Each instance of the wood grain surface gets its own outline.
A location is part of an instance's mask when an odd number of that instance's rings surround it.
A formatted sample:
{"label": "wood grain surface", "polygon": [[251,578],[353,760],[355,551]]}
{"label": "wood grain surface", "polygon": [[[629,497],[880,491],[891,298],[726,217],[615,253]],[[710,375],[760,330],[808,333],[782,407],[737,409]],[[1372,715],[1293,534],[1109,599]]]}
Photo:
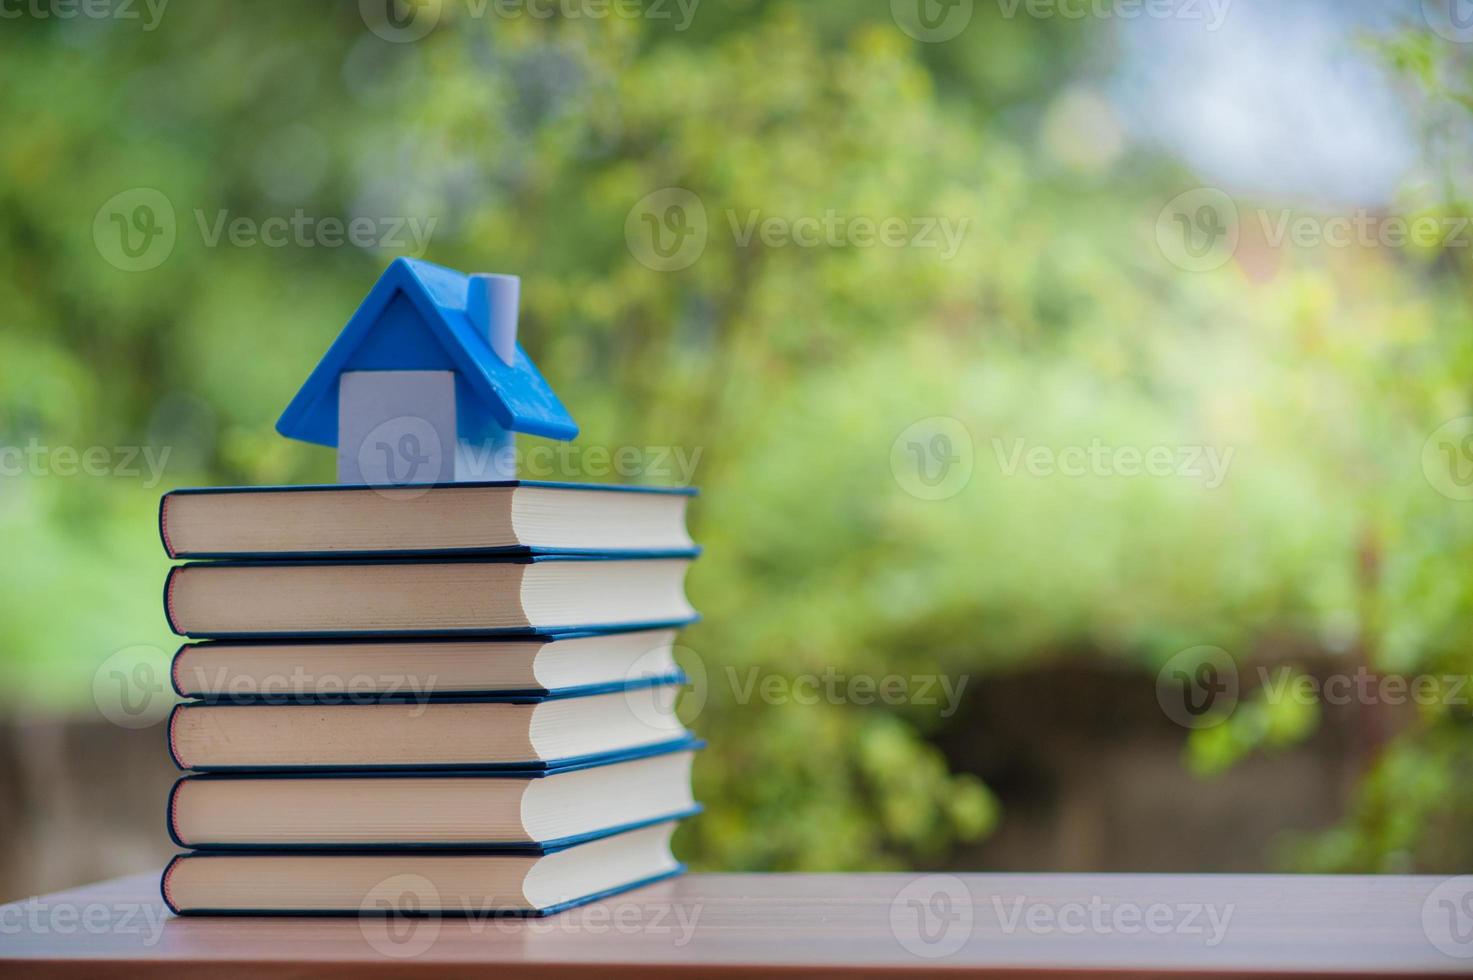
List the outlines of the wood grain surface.
{"label": "wood grain surface", "polygon": [[174,918],[163,909],[154,875],[138,875],[0,907],[0,976],[55,977],[154,976],[165,970],[205,977],[393,976],[398,977],[477,975],[606,978],[677,976],[1013,976],[1033,978],[1088,976],[1346,976],[1473,975],[1473,877],[887,874],[736,875],[695,873],[543,920],[469,919]]}

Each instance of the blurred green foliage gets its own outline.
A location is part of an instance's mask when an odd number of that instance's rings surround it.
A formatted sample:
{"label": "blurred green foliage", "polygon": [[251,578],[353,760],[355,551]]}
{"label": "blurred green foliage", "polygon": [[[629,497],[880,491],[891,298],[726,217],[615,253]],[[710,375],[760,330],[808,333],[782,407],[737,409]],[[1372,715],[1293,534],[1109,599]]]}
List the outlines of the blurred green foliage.
{"label": "blurred green foliage", "polygon": [[[1160,207],[1200,181],[1142,149],[1100,171],[1052,153],[1038,129],[1076,67],[1108,55],[1099,25],[995,18],[945,44],[920,45],[896,28],[884,3],[705,0],[686,32],[654,19],[475,18],[447,2],[436,30],[414,43],[391,43],[366,30],[358,6],[256,3],[170,5],[157,29],[89,20],[7,22],[0,44],[0,312],[0,444],[171,448],[164,486],[140,477],[26,476],[0,481],[0,687],[12,711],[87,710],[95,666],[114,649],[170,642],[156,597],[166,565],[153,528],[157,494],[173,484],[328,482],[332,453],[277,438],[272,421],[396,249],[207,245],[216,216],[396,216],[436,222],[425,257],[458,268],[515,271],[524,276],[522,342],[581,422],[586,446],[675,446],[700,454],[694,531],[707,550],[689,586],[706,619],[683,638],[703,703],[693,725],[712,742],[698,775],[709,812],[684,833],[697,863],[722,868],[888,867],[935,861],[996,824],[998,803],[974,775],[951,772],[931,739],[968,721],[926,705],[780,704],[741,695],[743,678],[818,674],[970,677],[1074,653],[1137,668],[1145,685],[1175,651],[1210,642],[1249,664],[1264,644],[1390,671],[1469,672],[1471,506],[1437,494],[1422,472],[1423,443],[1443,421],[1468,414],[1473,358],[1464,255],[1282,249],[1265,268],[1190,274],[1167,263],[1154,241]],[[1285,858],[1298,866],[1350,870],[1471,867],[1468,709],[1429,708],[1372,763],[1346,824]],[[927,249],[740,245],[729,215],[818,216],[964,218],[967,236],[952,259]],[[1009,475],[1003,463],[1020,438],[1028,446],[1229,446],[1227,480]],[[686,187],[703,201],[711,232],[701,259],[680,272],[655,272],[632,257],[623,229],[634,202],[664,187]],[[961,494],[937,502],[912,496],[889,464],[892,444],[914,421],[939,415],[960,420],[975,441],[975,473]],[[103,258],[92,227],[103,201],[139,186],[162,191],[176,212],[177,244],[158,268],[126,273]],[[1230,725],[1196,734],[1183,762],[1205,773],[1305,736],[1317,711],[1273,711],[1248,698]],[[1431,42],[1412,36],[1387,49],[1395,66],[1447,83]]]}

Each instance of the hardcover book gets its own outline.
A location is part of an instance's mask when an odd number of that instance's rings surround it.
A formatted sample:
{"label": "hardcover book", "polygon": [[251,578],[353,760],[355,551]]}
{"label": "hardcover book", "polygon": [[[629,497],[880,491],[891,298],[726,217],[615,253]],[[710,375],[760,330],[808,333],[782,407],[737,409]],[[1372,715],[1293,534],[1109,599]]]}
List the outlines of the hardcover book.
{"label": "hardcover book", "polygon": [[683,679],[678,676],[635,682],[616,692],[574,696],[496,696],[433,700],[392,699],[368,704],[193,702],[175,706],[168,721],[168,745],[178,768],[202,770],[263,769],[375,769],[456,768],[549,769],[585,760],[618,758],[625,753],[667,746],[690,738],[674,711],[675,695]]}
{"label": "hardcover book", "polygon": [[[285,914],[351,915],[399,913],[474,917],[547,915],[680,873],[683,868],[671,854],[670,840],[675,824],[666,822],[561,848],[545,848],[539,853],[517,854],[501,852],[293,853],[198,852],[174,857],[163,873],[160,887],[167,906],[177,914],[254,915]],[[390,893],[384,890],[385,881],[397,885]]]}
{"label": "hardcover book", "polygon": [[411,634],[556,633],[675,625],[691,621],[696,616],[683,591],[690,558],[611,559],[585,556],[537,556],[489,560],[388,560],[281,563],[249,562],[203,562],[174,567],[165,582],[165,611],[174,632],[193,638],[296,637]]}
{"label": "hardcover book", "polygon": [[470,847],[522,851],[561,846],[620,830],[691,815],[697,808],[691,793],[691,766],[698,743],[685,743],[674,749],[609,764],[589,764],[542,771],[404,773],[395,775],[299,774],[198,775],[183,777],[175,783],[168,802],[168,830],[180,847],[212,849],[372,849]]}
{"label": "hardcover book", "polygon": [[631,679],[673,675],[678,669],[672,653],[674,630],[640,630],[606,633],[516,637],[373,639],[342,641],[213,641],[185,644],[175,655],[170,673],[174,689],[181,697],[215,700],[318,700],[339,703],[376,695],[411,698],[508,693],[536,695],[622,685]]}
{"label": "hardcover book", "polygon": [[162,497],[159,512],[159,534],[171,558],[352,557],[404,555],[470,555],[504,553],[572,553],[695,554],[696,548],[685,528],[686,508],[695,490],[603,485],[509,481],[441,484],[409,487],[329,486],[176,489]]}

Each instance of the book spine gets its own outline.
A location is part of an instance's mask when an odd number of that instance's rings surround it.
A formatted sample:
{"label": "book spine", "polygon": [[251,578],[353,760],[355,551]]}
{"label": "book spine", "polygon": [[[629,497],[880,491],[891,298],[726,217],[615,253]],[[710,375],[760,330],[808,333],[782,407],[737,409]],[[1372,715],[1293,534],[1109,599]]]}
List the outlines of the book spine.
{"label": "book spine", "polygon": [[169,537],[167,521],[168,507],[172,494],[164,494],[160,499],[158,523],[160,537],[166,553],[171,558],[177,558],[178,556]]}
{"label": "book spine", "polygon": [[193,846],[184,841],[178,832],[177,811],[178,804],[177,800],[181,787],[190,777],[184,776],[175,780],[169,792],[166,807],[166,830],[171,840],[178,846],[186,849]]}
{"label": "book spine", "polygon": [[166,907],[175,915],[183,915],[182,911],[175,903],[170,891],[170,879],[176,865],[185,855],[175,855],[170,860],[163,871],[160,878],[160,893]]}
{"label": "book spine", "polygon": [[171,568],[167,574],[163,591],[163,600],[166,619],[171,630],[177,635],[187,635],[179,626],[175,620],[173,607],[174,591],[176,580],[176,576],[184,566],[176,566]]}
{"label": "book spine", "polygon": [[166,742],[170,757],[176,767],[182,771],[186,771],[191,768],[182,761],[176,749],[176,726],[179,713],[187,706],[183,704],[176,704],[171,710],[166,726]]}
{"label": "book spine", "polygon": [[171,660],[170,671],[170,683],[175,694],[182,698],[194,697],[183,690],[180,681],[181,660],[186,650],[191,648],[193,644],[182,644],[178,649]]}

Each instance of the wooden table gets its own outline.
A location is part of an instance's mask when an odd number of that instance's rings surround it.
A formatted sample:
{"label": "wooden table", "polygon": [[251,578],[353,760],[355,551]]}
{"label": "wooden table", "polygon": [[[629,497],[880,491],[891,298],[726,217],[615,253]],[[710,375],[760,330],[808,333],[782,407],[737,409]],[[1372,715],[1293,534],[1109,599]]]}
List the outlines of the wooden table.
{"label": "wooden table", "polygon": [[155,976],[163,969],[208,977],[496,975],[627,977],[821,975],[841,976],[974,974],[996,977],[1301,975],[1305,976],[1473,974],[1473,878],[1389,877],[937,874],[795,875],[702,874],[658,884],[546,920],[448,919],[173,918],[164,911],[153,875],[139,875],[0,907],[0,976],[55,977]]}

